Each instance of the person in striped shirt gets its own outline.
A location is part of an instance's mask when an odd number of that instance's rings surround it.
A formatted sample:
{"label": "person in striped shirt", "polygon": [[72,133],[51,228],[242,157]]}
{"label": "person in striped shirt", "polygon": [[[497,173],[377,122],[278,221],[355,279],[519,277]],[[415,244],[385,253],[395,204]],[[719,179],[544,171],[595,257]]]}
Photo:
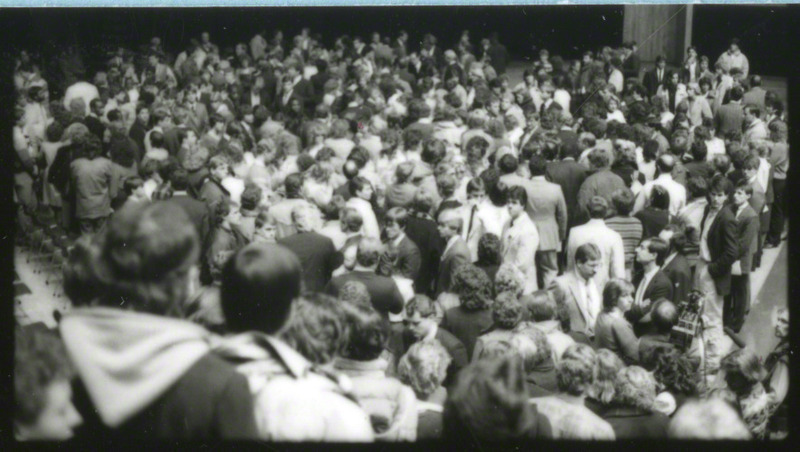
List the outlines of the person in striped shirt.
{"label": "person in striped shirt", "polygon": [[625,255],[625,266],[626,276],[629,281],[632,280],[633,268],[635,257],[635,250],[642,238],[643,234],[643,227],[639,219],[630,215],[634,202],[634,196],[632,192],[629,188],[616,189],[612,194],[612,201],[616,212],[614,216],[605,220],[606,225],[611,229],[620,234],[622,238]]}

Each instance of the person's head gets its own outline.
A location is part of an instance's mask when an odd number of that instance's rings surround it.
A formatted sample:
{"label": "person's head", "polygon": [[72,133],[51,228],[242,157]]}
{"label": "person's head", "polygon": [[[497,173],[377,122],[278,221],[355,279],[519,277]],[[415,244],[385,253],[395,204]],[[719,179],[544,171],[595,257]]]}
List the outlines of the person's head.
{"label": "person's head", "polygon": [[775,310],[773,318],[773,325],[776,337],[783,340],[788,338],[789,316],[789,312],[787,308],[780,308]]}
{"label": "person's head", "polygon": [[499,329],[510,330],[517,326],[523,320],[523,306],[516,293],[508,292],[502,292],[497,295],[492,306],[492,315],[494,326]]}
{"label": "person's head", "polygon": [[609,159],[607,154],[602,150],[598,149],[594,149],[589,153],[588,158],[589,163],[592,169],[597,170],[601,170],[607,168],[609,165]]}
{"label": "person's head", "polygon": [[657,265],[661,265],[666,257],[669,250],[669,243],[659,237],[652,237],[642,241],[636,249],[636,260],[643,265],[649,264],[654,262]]}
{"label": "person's head", "polygon": [[346,338],[346,332],[339,301],[331,296],[320,293],[308,293],[294,300],[289,318],[280,334],[281,339],[313,364],[318,365],[325,365],[341,354]]}
{"label": "person's head", "polygon": [[210,176],[217,181],[220,181],[226,177],[230,174],[229,163],[228,159],[223,155],[218,154],[210,158],[207,164],[209,171]]}
{"label": "person's head", "polygon": [[677,253],[682,254],[685,252],[685,248],[687,244],[687,237],[685,224],[678,222],[668,224],[659,234],[659,237],[669,244],[669,253]]}
{"label": "person's head", "polygon": [[740,87],[742,86],[735,86],[730,89],[730,100],[736,102],[741,101],[743,97],[744,93],[744,90]]}
{"label": "person's head", "polygon": [[458,235],[463,227],[463,218],[459,211],[455,209],[446,209],[439,213],[437,220],[439,233],[443,239],[447,240]]}
{"label": "person's head", "polygon": [[515,185],[509,188],[507,192],[507,201],[506,206],[512,219],[515,219],[525,212],[528,200],[527,192],[524,187]]}
{"label": "person's head", "polygon": [[669,209],[670,203],[670,197],[669,192],[664,186],[660,185],[654,185],[651,189],[649,200],[650,206],[655,209],[661,210],[665,210]]}
{"label": "person's head", "polygon": [[595,383],[598,367],[597,356],[595,351],[587,344],[576,343],[569,346],[562,355],[556,369],[557,385],[559,391],[574,396],[585,396]]}
{"label": "person's head", "polygon": [[395,207],[388,210],[385,217],[385,231],[386,235],[389,240],[394,240],[404,232],[405,230],[408,214],[407,209],[400,207]]}
{"label": "person's head", "polygon": [[732,194],[733,204],[738,208],[745,205],[749,203],[749,201],[753,194],[753,187],[745,181],[740,181],[734,189]]}
{"label": "person's head", "polygon": [[604,311],[609,312],[618,308],[621,312],[625,312],[631,307],[633,300],[633,296],[635,289],[631,283],[626,280],[616,278],[608,281],[603,290],[603,307]]}
{"label": "person's head", "polygon": [[441,386],[446,376],[448,367],[452,359],[450,355],[440,342],[434,340],[418,342],[412,345],[399,361],[397,369],[399,380],[412,388],[419,400],[425,400]]}
{"label": "person's head", "polygon": [[479,240],[477,253],[479,263],[486,265],[500,265],[502,260],[501,249],[501,243],[499,237],[492,233],[484,233]]}
{"label": "person's head", "polygon": [[729,179],[725,176],[721,174],[717,174],[712,178],[708,193],[708,197],[709,203],[713,208],[718,209],[722,207],[728,198],[732,188],[732,185]]}
{"label": "person's head", "polygon": [[445,199],[452,197],[457,189],[458,181],[454,175],[450,174],[444,174],[436,179],[437,189],[441,197]]}
{"label": "person's head", "polygon": [[725,380],[729,389],[738,395],[743,395],[748,394],[752,387],[765,379],[767,374],[762,364],[761,358],[750,348],[744,348],[733,351],[723,358],[720,364],[720,368],[725,372]]}
{"label": "person's head", "polygon": [[[306,204],[298,204],[291,210],[291,218],[293,226],[301,233],[304,232],[309,232],[314,230],[314,225],[315,213],[310,205]],[[244,197],[243,199],[243,209],[244,207]]]}
{"label": "person's head", "polygon": [[698,392],[698,375],[690,358],[673,348],[668,348],[664,347],[657,350],[657,354],[653,374],[659,385],[665,390],[673,394],[694,395]]}
{"label": "person's head", "polygon": [[599,248],[593,243],[587,243],[578,247],[575,253],[575,268],[580,276],[585,279],[593,278],[596,274],[602,264],[601,259],[601,253]]}
{"label": "person's head", "polygon": [[529,320],[536,322],[543,322],[557,319],[558,313],[558,307],[554,299],[549,294],[547,290],[542,289],[532,293],[531,295],[524,298],[525,303],[524,307],[528,315]]}
{"label": "person's head", "polygon": [[660,69],[664,69],[666,66],[666,57],[663,55],[658,55],[655,62],[657,67]]}
{"label": "person's head", "polygon": [[195,228],[182,208],[176,204],[166,203],[134,203],[125,206],[114,214],[108,222],[106,229],[99,238],[99,254],[95,260],[93,271],[98,289],[102,294],[98,299],[98,304],[130,309],[138,312],[177,317],[182,316],[183,305],[189,294],[200,251],[199,240]]}
{"label": "person's head", "polygon": [[722,400],[710,398],[712,399],[689,400],[680,407],[672,417],[667,430],[668,439],[689,440],[751,440],[751,432],[734,408]]}
{"label": "person's head", "polygon": [[615,384],[617,373],[626,366],[617,353],[605,348],[602,348],[596,351],[598,368],[595,383],[589,391],[589,395],[596,400],[607,405],[613,401],[615,393]]}
{"label": "person's head", "polygon": [[490,308],[492,301],[492,285],[486,273],[481,269],[471,264],[463,264],[455,270],[452,276],[452,283],[450,291],[458,296],[461,308],[470,311],[477,311]]}
{"label": "person's head", "polygon": [[445,439],[464,442],[510,440],[535,437],[536,414],[528,400],[523,363],[518,357],[505,355],[492,359],[482,359],[474,362],[460,372],[458,381],[445,402],[443,414],[443,434]]}
{"label": "person's head", "polygon": [[365,178],[361,176],[354,176],[349,182],[349,189],[351,196],[359,198],[368,201],[372,198],[373,192],[372,184]]}
{"label": "person's head", "polygon": [[678,322],[679,318],[679,313],[674,303],[664,298],[655,301],[651,310],[652,321],[656,329],[659,334],[668,334]]}
{"label": "person's head", "polygon": [[518,297],[522,296],[525,282],[525,275],[514,265],[510,263],[505,263],[500,266],[495,274],[494,287],[495,293],[509,292],[514,294]]}
{"label": "person's head", "polygon": [[340,214],[340,218],[341,228],[343,232],[348,233],[355,233],[360,231],[363,225],[363,219],[360,213],[356,209],[350,208],[344,208]]}
{"label": "person's head", "polygon": [[436,304],[427,296],[423,294],[417,294],[408,302],[405,308],[406,317],[404,323],[415,339],[420,340],[426,337],[437,322],[437,311]]}
{"label": "person's head", "polygon": [[618,189],[612,193],[612,202],[617,215],[622,216],[629,216],[632,210],[634,201],[634,196],[632,192],[629,188],[625,187],[625,188]]}
{"label": "person's head", "polygon": [[622,369],[617,373],[615,384],[615,390],[614,401],[624,406],[637,408],[643,410],[648,411],[652,410],[656,395],[656,383],[651,373],[638,366],[630,366]]}
{"label": "person's head", "polygon": [[32,325],[25,327],[17,326],[15,330],[14,353],[14,402],[13,429],[15,439],[19,441],[61,441],[69,439],[73,436],[73,430],[82,423],[82,419],[72,402],[71,380],[75,372],[63,343],[56,333]]}
{"label": "person's head", "polygon": [[383,351],[389,338],[389,328],[383,317],[371,306],[365,306],[346,303],[341,305],[345,325],[348,332],[346,344],[342,352],[342,357],[357,361],[369,361],[377,359]]}
{"label": "person's head", "polygon": [[603,197],[599,196],[593,196],[589,201],[587,205],[587,209],[589,213],[589,217],[593,219],[603,219],[607,216],[608,210],[608,204],[607,200]]}
{"label": "person's head", "polygon": [[293,300],[301,293],[302,268],[299,260],[293,252],[283,246],[275,244],[252,243],[237,251],[227,262],[222,269],[222,283],[220,291],[220,301],[227,325],[231,332],[259,331],[268,334],[277,333],[285,324],[291,311]]}

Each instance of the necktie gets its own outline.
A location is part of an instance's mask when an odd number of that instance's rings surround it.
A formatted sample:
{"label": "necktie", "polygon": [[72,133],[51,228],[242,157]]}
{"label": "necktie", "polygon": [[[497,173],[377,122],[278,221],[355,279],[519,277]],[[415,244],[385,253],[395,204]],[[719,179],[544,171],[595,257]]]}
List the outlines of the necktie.
{"label": "necktie", "polygon": [[472,229],[474,217],[477,210],[477,205],[473,205],[471,212],[468,228],[467,235],[468,238],[470,234]]}

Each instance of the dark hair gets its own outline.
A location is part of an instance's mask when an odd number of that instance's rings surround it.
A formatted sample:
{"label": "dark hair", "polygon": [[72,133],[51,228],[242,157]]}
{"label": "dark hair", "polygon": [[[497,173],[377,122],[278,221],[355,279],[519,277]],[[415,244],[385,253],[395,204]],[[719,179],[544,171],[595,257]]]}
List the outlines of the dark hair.
{"label": "dark hair", "polygon": [[674,348],[666,347],[657,348],[654,354],[655,366],[653,374],[657,382],[661,384],[666,390],[674,394],[689,395],[696,395],[698,390],[698,375],[691,360]]}
{"label": "dark hair", "polygon": [[608,203],[606,199],[600,196],[593,196],[589,201],[587,208],[590,218],[595,219],[601,219],[605,218],[608,212]]}
{"label": "dark hair", "polygon": [[607,312],[611,311],[616,307],[619,300],[624,294],[632,294],[635,290],[632,284],[626,280],[616,278],[608,281],[605,286],[602,293],[603,301],[603,310]]}
{"label": "dark hair", "polygon": [[531,155],[528,165],[530,170],[531,176],[540,176],[545,174],[547,166],[547,162],[543,156],[539,155]]}
{"label": "dark hair", "polygon": [[485,272],[481,269],[471,264],[464,264],[456,269],[452,276],[451,291],[459,297],[460,304],[465,310],[474,311],[485,309],[491,306],[492,302],[492,286],[491,281]]}
{"label": "dark hair", "polygon": [[188,173],[184,168],[178,167],[170,174],[170,178],[169,180],[172,188],[177,191],[183,191],[187,190],[189,186]]}
{"label": "dark hair", "polygon": [[334,297],[320,293],[308,293],[294,300],[289,318],[285,326],[281,331],[280,336],[287,344],[315,365],[325,365],[341,354],[347,339],[347,333],[343,319],[343,314],[340,302]]}
{"label": "dark hair", "polygon": [[421,318],[430,318],[436,315],[436,303],[426,295],[422,294],[416,294],[406,305],[405,312],[408,317],[413,317],[415,313],[419,313]]}
{"label": "dark hair", "polygon": [[262,192],[261,188],[256,185],[252,184],[248,184],[245,188],[240,197],[241,207],[242,210],[249,210],[251,211],[256,209],[261,201],[262,196]]}
{"label": "dark hair", "polygon": [[479,262],[488,265],[500,265],[502,261],[501,248],[501,243],[499,237],[492,233],[484,233],[479,240],[477,253]]}
{"label": "dark hair", "polygon": [[633,207],[634,201],[634,196],[632,192],[628,187],[615,190],[612,194],[612,202],[618,215],[623,216],[629,215]]}
{"label": "dark hair", "polygon": [[708,194],[717,193],[725,193],[726,195],[730,195],[732,188],[732,184],[728,178],[721,174],[717,174],[712,178],[709,189]]}
{"label": "dark hair", "polygon": [[523,207],[527,207],[528,197],[527,192],[524,187],[515,185],[509,188],[507,192],[507,197],[506,202],[509,203],[512,201],[516,201],[520,203]]}
{"label": "dark hair", "polygon": [[293,300],[300,294],[302,269],[300,262],[294,253],[281,245],[260,243],[251,243],[240,250],[229,259],[223,268],[220,300],[228,328],[233,332],[257,331],[269,334],[276,333],[286,322],[290,312]]}
{"label": "dark hair", "polygon": [[518,163],[517,158],[513,155],[509,153],[502,156],[499,160],[497,164],[498,169],[504,174],[511,174],[515,172],[518,167]]}
{"label": "dark hair", "polygon": [[432,139],[425,142],[420,156],[422,161],[431,165],[436,165],[443,160],[446,154],[446,149],[445,144],[442,140]]}
{"label": "dark hair", "polygon": [[650,196],[650,204],[653,208],[663,210],[668,210],[670,203],[670,196],[668,190],[664,187],[660,185],[653,185],[651,189]]}
{"label": "dark hair", "polygon": [[534,322],[539,322],[551,320],[557,318],[558,306],[547,290],[542,289],[535,292],[529,296],[522,299],[526,301],[526,307],[531,320]]}
{"label": "dark hair", "polygon": [[378,358],[384,350],[389,337],[388,324],[380,314],[372,307],[343,303],[341,307],[343,312],[343,318],[348,331],[346,344],[341,355],[346,358],[358,361],[370,361]]}

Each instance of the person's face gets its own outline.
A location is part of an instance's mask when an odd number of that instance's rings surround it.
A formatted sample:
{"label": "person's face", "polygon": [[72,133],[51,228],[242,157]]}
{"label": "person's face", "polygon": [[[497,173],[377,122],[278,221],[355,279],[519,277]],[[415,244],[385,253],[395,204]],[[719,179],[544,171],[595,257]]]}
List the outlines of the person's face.
{"label": "person's face", "polygon": [[695,49],[691,48],[688,50],[688,54],[690,58],[695,58],[697,57],[697,53]]}
{"label": "person's face", "polygon": [[732,53],[736,53],[740,50],[738,45],[736,44],[731,44],[730,48],[730,52]]}
{"label": "person's face", "polygon": [[146,124],[149,122],[150,118],[149,110],[147,109],[143,109],[138,113],[137,117],[142,124]]}
{"label": "person's face", "polygon": [[152,56],[148,57],[148,64],[153,67],[157,65],[158,63],[158,58],[155,56]]}
{"label": "person's face", "polygon": [[633,294],[631,291],[627,291],[620,296],[617,303],[617,307],[623,312],[625,312],[629,310],[634,300]]}
{"label": "person's face", "polygon": [[448,239],[454,235],[455,235],[455,227],[452,225],[453,221],[445,221],[441,216],[437,223],[439,232],[441,237],[445,239]]}
{"label": "person's face", "polygon": [[660,69],[664,69],[666,66],[666,62],[662,60],[657,63],[657,67]]}
{"label": "person's face", "polygon": [[415,339],[419,340],[424,338],[430,330],[433,324],[433,320],[429,319],[422,318],[418,312],[415,312],[413,316],[407,317],[404,321],[404,323]]}
{"label": "person's face", "polygon": [[397,238],[402,232],[401,228],[397,222],[393,220],[389,220],[386,222],[385,229],[386,235],[389,240],[393,240]]}
{"label": "person's face", "polygon": [[677,85],[679,81],[679,77],[677,73],[673,73],[671,77],[671,80],[672,84]]}
{"label": "person's face", "polygon": [[189,130],[184,141],[184,145],[188,147],[192,147],[193,146],[197,143],[198,139],[196,134],[193,130]]}
{"label": "person's face", "polygon": [[504,97],[501,101],[501,110],[505,111],[509,109],[510,108],[512,103],[510,99]]}
{"label": "person's face", "polygon": [[254,122],[254,115],[251,113],[244,115],[244,121],[248,124],[253,124]]}
{"label": "person's face", "polygon": [[370,200],[373,194],[373,190],[371,185],[370,184],[366,184],[357,194],[359,197],[365,200]]}
{"label": "person's face", "polygon": [[738,207],[743,205],[749,201],[749,197],[745,191],[746,190],[740,189],[736,189],[733,194],[733,198],[734,204]]}
{"label": "person's face", "polygon": [[270,222],[266,222],[262,227],[257,230],[255,235],[257,242],[268,243],[272,243],[276,241],[276,229],[275,224]]}
{"label": "person's face", "polygon": [[650,241],[644,241],[635,250],[636,254],[636,258],[638,262],[642,264],[646,264],[652,262],[655,258],[654,254],[649,251],[648,246]]}
{"label": "person's face", "polygon": [[710,203],[712,207],[716,209],[721,208],[724,204],[727,198],[727,194],[723,192],[713,192],[709,195],[710,199]]}
{"label": "person's face", "polygon": [[582,61],[584,65],[588,65],[591,64],[592,60],[591,56],[587,55],[584,55],[582,59]]}
{"label": "person's face", "polygon": [[699,66],[702,72],[703,71],[708,70],[709,66],[709,62],[706,60],[701,60]]}
{"label": "person's face", "polygon": [[601,263],[601,259],[597,259],[593,260],[589,260],[585,262],[581,263],[576,263],[576,267],[579,273],[582,277],[586,279],[593,278],[597,273],[600,267]]}
{"label": "person's face", "polygon": [[498,114],[500,110],[500,102],[498,101],[491,101],[489,105],[489,111],[494,114]]}
{"label": "person's face", "polygon": [[524,210],[524,206],[517,200],[512,200],[507,203],[507,208],[509,213],[512,218],[517,218]]}
{"label": "person's face", "polygon": [[212,169],[211,173],[214,178],[218,180],[221,180],[228,176],[229,172],[229,168],[227,164],[223,164],[216,167],[218,168]]}
{"label": "person's face", "polygon": [[17,425],[19,440],[66,440],[73,437],[73,429],[82,423],[82,419],[72,403],[72,390],[68,380],[60,380],[52,383],[46,388],[46,402],[38,418],[30,425]]}
{"label": "person's face", "polygon": [[484,190],[476,190],[471,192],[467,195],[468,202],[474,205],[479,203],[482,202],[486,195]]}
{"label": "person's face", "polygon": [[743,172],[746,179],[750,179],[757,174],[757,169],[743,169]]}

